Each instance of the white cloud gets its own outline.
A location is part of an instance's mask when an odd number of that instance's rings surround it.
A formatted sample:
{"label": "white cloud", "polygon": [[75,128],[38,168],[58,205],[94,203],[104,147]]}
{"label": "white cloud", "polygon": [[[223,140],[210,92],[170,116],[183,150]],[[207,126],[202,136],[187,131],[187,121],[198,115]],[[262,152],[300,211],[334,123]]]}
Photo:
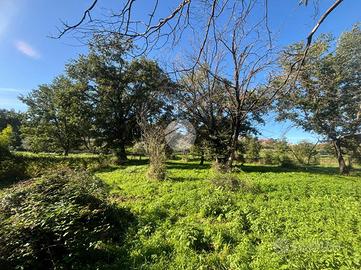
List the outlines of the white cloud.
{"label": "white cloud", "polygon": [[33,48],[27,43],[23,41],[17,41],[16,43],[15,41],[15,46],[19,51],[25,55],[34,59],[36,59],[40,58],[40,54]]}

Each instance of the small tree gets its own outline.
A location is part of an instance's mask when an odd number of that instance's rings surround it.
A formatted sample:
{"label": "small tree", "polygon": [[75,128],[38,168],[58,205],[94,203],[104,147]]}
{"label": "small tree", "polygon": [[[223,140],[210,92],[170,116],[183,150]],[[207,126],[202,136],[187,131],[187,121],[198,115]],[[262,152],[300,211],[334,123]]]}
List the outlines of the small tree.
{"label": "small tree", "polygon": [[10,145],[11,148],[16,149],[21,148],[22,144],[20,133],[20,130],[22,118],[22,114],[17,112],[13,110],[0,109],[0,130],[1,130],[5,129],[9,124],[12,128],[12,133]]}
{"label": "small tree", "polygon": [[0,159],[10,155],[10,146],[12,135],[13,133],[12,128],[9,124],[7,127],[3,129],[0,133]]}
{"label": "small tree", "polygon": [[290,149],[288,144],[286,140],[284,139],[280,139],[282,140],[276,140],[274,144],[274,158],[275,162],[282,166],[286,167],[291,165],[292,163],[292,161],[289,155]]}
{"label": "small tree", "polygon": [[144,142],[145,141],[139,141],[135,142],[132,148],[134,153],[132,153],[139,156],[139,160],[141,160],[142,154],[143,156],[146,152],[146,146]]}
{"label": "small tree", "polygon": [[307,141],[302,141],[299,143],[291,146],[290,149],[292,152],[294,156],[300,164],[305,165],[315,164],[319,164],[319,153],[317,149],[318,142],[316,143],[311,143]]}
{"label": "small tree", "polygon": [[247,137],[245,140],[245,152],[247,161],[254,162],[258,162],[260,158],[261,143],[260,145],[260,143],[256,137]]}

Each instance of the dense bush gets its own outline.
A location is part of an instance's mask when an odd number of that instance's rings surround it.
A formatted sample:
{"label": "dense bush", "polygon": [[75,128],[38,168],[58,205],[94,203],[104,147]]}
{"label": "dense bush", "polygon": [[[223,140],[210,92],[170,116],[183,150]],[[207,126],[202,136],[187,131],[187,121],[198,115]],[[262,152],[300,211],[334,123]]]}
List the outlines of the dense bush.
{"label": "dense bush", "polygon": [[112,160],[109,156],[101,155],[79,155],[65,156],[46,154],[35,154],[19,152],[12,154],[9,151],[8,154],[0,157],[0,181],[9,180],[7,181],[15,182],[22,179],[27,179],[40,176],[50,170],[54,170],[62,168],[69,168],[79,170],[85,170],[91,172],[111,166]]}
{"label": "dense bush", "polygon": [[291,146],[291,148],[292,152],[296,159],[299,164],[304,165],[319,165],[320,163],[320,157],[317,148],[317,144],[311,143],[307,141],[302,141],[299,143]]}
{"label": "dense bush", "polygon": [[23,163],[25,168],[25,174],[30,177],[36,177],[40,176],[44,173],[49,170],[66,167],[68,168],[80,170],[93,171],[108,167],[111,163],[111,159],[109,156],[101,155],[88,156],[86,155],[77,155],[67,156],[55,155],[43,154],[45,155],[38,154],[34,155],[30,154],[17,154],[19,161]]}
{"label": "dense bush", "polygon": [[246,137],[243,143],[245,143],[244,144],[246,159],[247,162],[258,162],[260,158],[261,145],[257,138],[251,137]]}
{"label": "dense bush", "polygon": [[66,170],[52,172],[35,182],[26,182],[5,191],[6,195],[1,198],[0,211],[0,269],[97,269],[97,266],[104,266],[122,257],[113,254],[121,248],[128,227],[134,219],[132,215],[127,210],[117,207],[109,202],[107,195],[108,189],[104,183],[86,173]]}
{"label": "dense bush", "polygon": [[11,154],[10,149],[11,140],[13,132],[12,131],[12,126],[8,126],[0,132],[0,181],[7,179],[12,178],[16,180],[23,177],[23,170],[24,172],[22,165],[18,163],[15,157]]}
{"label": "dense bush", "polygon": [[10,146],[12,134],[12,127],[10,126],[8,126],[2,130],[0,130],[0,160],[9,155],[10,153]]}

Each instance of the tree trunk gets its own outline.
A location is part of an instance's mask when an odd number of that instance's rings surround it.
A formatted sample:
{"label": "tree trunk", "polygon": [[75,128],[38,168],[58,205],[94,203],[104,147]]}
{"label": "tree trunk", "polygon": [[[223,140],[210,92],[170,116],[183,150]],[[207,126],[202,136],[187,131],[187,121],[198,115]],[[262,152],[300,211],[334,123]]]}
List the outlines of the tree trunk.
{"label": "tree trunk", "polygon": [[[229,151],[228,150],[227,164],[230,169],[231,169],[233,165],[233,161],[234,161],[237,148],[238,140],[240,132],[241,120],[241,115],[237,114],[233,129],[234,129],[230,144]],[[238,110],[239,112],[239,107]]]}
{"label": "tree trunk", "polygon": [[237,148],[238,139],[239,133],[239,129],[237,128],[234,133],[232,137],[231,146],[230,144],[229,150],[227,156],[227,166],[231,169],[233,165],[234,159],[235,161],[235,156]]}
{"label": "tree trunk", "polygon": [[64,148],[63,150],[63,154],[64,156],[68,156],[69,153],[69,149],[68,148]]}
{"label": "tree trunk", "polygon": [[342,154],[341,145],[340,147],[340,142],[341,141],[337,140],[333,142],[333,144],[335,149],[336,155],[338,162],[339,166],[339,170],[340,174],[347,174],[349,173],[349,169],[346,164]]}
{"label": "tree trunk", "polygon": [[204,158],[205,160],[204,156],[204,152],[205,151],[201,150],[201,154],[200,161],[199,165],[203,165],[204,163]]}
{"label": "tree trunk", "polygon": [[122,145],[116,150],[117,163],[119,164],[123,164],[127,161],[127,157],[125,149],[125,147],[126,146]]}
{"label": "tree trunk", "polygon": [[352,161],[352,157],[351,154],[348,158],[348,168],[351,169],[352,169],[353,165]]}

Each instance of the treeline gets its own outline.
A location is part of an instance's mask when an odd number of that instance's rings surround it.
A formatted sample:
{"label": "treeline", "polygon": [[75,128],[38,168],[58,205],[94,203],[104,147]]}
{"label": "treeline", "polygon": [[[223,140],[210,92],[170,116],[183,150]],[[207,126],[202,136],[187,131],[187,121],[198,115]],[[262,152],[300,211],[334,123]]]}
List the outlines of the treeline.
{"label": "treeline", "polygon": [[[290,120],[296,125],[323,137],[324,141],[332,144],[334,153],[338,161],[341,173],[347,173],[349,169],[344,158],[345,153],[357,158],[360,154],[361,112],[361,29],[356,25],[352,30],[343,34],[337,41],[329,36],[321,36],[310,49],[306,61],[297,71],[290,73],[290,67],[302,57],[303,44],[295,44],[290,46],[279,56],[280,72],[273,71],[269,84],[256,85],[251,81],[257,78],[242,78],[242,70],[238,70],[237,80],[228,79],[218,65],[216,70],[211,68],[211,62],[204,60],[193,70],[182,71],[179,76],[171,76],[161,68],[156,61],[144,58],[134,58],[129,56],[133,45],[126,42],[118,35],[104,37],[100,35],[94,36],[89,46],[89,53],[69,62],[66,66],[64,74],[55,78],[52,83],[39,86],[26,96],[19,98],[29,107],[22,117],[21,125],[7,121],[22,138],[22,147],[30,151],[63,152],[65,156],[70,152],[76,150],[95,152],[113,152],[120,163],[126,160],[126,147],[131,146],[145,138],[151,138],[144,132],[159,130],[152,138],[163,137],[162,131],[168,123],[177,118],[186,119],[195,127],[197,134],[195,145],[203,158],[205,153],[223,167],[230,167],[239,154],[245,153],[241,146],[240,138],[251,138],[258,134],[255,124],[264,122],[262,116],[272,109],[277,111],[279,120]],[[19,148],[20,136],[16,135],[13,140]],[[166,151],[166,147],[155,147],[159,150]],[[243,76],[253,76],[251,71]],[[15,115],[8,118],[19,119]],[[302,162],[311,163],[310,159]]]}

